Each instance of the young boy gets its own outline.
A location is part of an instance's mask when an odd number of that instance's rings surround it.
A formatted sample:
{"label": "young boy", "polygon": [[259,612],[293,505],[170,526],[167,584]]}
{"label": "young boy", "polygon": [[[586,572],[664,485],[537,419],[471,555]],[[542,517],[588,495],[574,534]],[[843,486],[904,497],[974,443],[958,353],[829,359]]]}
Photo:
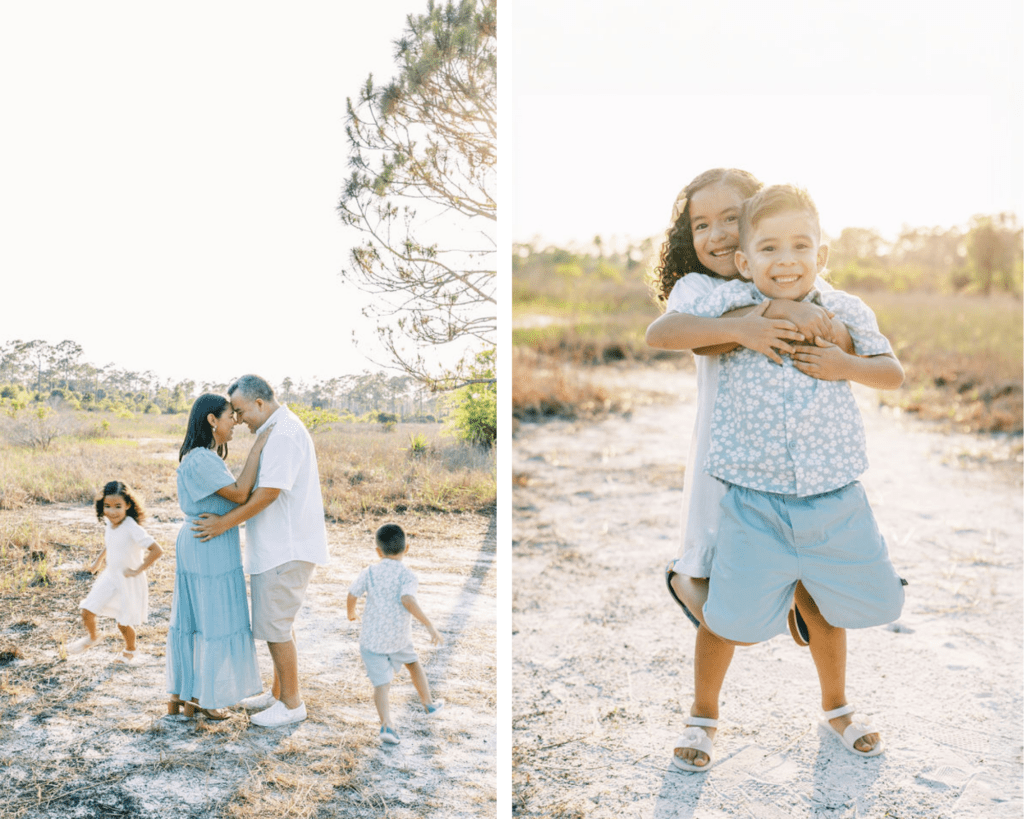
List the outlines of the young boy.
{"label": "young boy", "polygon": [[[820,679],[825,724],[853,752],[864,757],[882,752],[881,738],[869,724],[853,723],[845,692],[845,628],[861,628],[889,623],[899,616],[905,596],[857,477],[867,468],[864,427],[847,378],[880,389],[899,387],[904,375],[869,308],[858,299],[840,291],[818,292],[813,283],[828,259],[828,247],[821,244],[817,210],[807,193],[790,186],[766,187],[745,202],[740,215],[737,269],[747,281],[733,280],[697,302],[687,313],[708,318],[770,299],[810,300],[821,305],[847,326],[857,354],[852,356],[821,338],[778,363],[743,347],[723,356],[705,471],[727,484],[704,617],[709,633],[726,645],[752,644],[786,632],[790,601],[795,599],[810,632],[810,648]],[[711,741],[701,729],[689,729],[683,746],[710,755]],[[715,719],[696,717],[688,724],[715,728]]]}
{"label": "young boy", "polygon": [[418,587],[417,577],[401,562],[407,551],[404,531],[396,524],[385,524],[378,529],[375,537],[377,554],[382,558],[380,562],[363,570],[349,589],[347,600],[347,613],[349,621],[357,619],[356,608],[357,598],[367,596],[360,638],[360,652],[369,677],[374,687],[374,701],[381,721],[380,738],[383,743],[398,744],[400,739],[391,722],[388,697],[390,684],[396,670],[405,664],[427,713],[432,716],[442,709],[445,701],[432,699],[427,679],[412,645],[410,613],[426,627],[434,645],[443,645],[443,639],[420,608],[414,595]]}

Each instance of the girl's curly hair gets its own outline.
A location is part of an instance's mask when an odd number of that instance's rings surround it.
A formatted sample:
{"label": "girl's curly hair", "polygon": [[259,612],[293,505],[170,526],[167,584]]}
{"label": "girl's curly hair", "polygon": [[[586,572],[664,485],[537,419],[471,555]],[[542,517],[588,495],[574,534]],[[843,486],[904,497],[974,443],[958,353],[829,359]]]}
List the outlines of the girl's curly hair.
{"label": "girl's curly hair", "polygon": [[106,483],[99,498],[95,502],[97,517],[101,522],[104,518],[103,503],[106,496],[121,496],[128,504],[127,515],[140,524],[146,517],[145,509],[135,493],[127,484],[114,480]]}
{"label": "girl's curly hair", "polygon": [[746,199],[762,188],[762,183],[749,172],[738,169],[718,169],[707,170],[691,181],[679,195],[686,197],[686,204],[682,212],[668,230],[666,239],[662,246],[659,264],[655,268],[648,283],[656,301],[663,307],[677,281],[688,273],[695,272],[718,276],[700,262],[695,251],[690,221],[690,201],[695,193],[709,186],[720,183],[730,184]]}

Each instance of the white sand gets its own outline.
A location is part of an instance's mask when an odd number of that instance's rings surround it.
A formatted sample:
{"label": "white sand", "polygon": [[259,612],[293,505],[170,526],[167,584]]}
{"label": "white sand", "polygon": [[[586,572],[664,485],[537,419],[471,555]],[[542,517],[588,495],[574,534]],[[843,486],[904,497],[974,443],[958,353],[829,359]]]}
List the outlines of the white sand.
{"label": "white sand", "polygon": [[683,465],[694,412],[695,377],[688,373],[656,375],[664,391],[683,396],[679,402],[639,407],[629,419],[614,417],[595,423],[554,422],[520,426],[514,445],[513,644],[514,670],[514,807],[519,816],[800,819],[804,817],[928,819],[974,817],[1005,819],[1022,816],[1022,499],[1019,462],[999,463],[1012,450],[1006,439],[946,434],[878,407],[871,391],[860,392],[872,467],[863,480],[898,571],[910,581],[903,617],[890,627],[849,632],[848,695],[884,734],[888,752],[874,759],[857,759],[817,727],[820,695],[810,654],[787,636],[737,651],[723,690],[716,765],[707,773],[682,773],[671,766],[671,747],[691,703],[694,630],[665,590],[663,567],[676,554]]}

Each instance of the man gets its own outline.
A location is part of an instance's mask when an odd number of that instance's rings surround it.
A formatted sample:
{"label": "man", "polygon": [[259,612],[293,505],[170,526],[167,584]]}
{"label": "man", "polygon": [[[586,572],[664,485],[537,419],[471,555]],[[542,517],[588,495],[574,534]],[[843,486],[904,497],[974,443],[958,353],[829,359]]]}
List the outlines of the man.
{"label": "man", "polygon": [[296,648],[292,626],[315,566],[327,564],[326,528],[316,457],[311,437],[297,416],[276,401],[271,386],[258,375],[243,375],[229,387],[228,393],[236,420],[245,423],[255,435],[264,427],[273,428],[262,454],[256,486],[246,502],[222,516],[204,514],[192,529],[203,542],[247,520],[244,558],[245,572],[250,575],[253,638],[266,641],[273,662],[274,678],[271,691],[245,701],[246,707],[270,706],[250,717],[253,724],[271,728],[305,720],[306,710],[299,691]]}

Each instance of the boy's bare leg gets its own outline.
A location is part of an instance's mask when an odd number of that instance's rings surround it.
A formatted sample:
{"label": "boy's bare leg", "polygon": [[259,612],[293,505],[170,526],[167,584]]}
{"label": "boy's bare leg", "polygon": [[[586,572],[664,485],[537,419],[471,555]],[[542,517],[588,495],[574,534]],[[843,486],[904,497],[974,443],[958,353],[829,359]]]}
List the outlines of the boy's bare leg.
{"label": "boy's bare leg", "polygon": [[[833,627],[825,621],[814,601],[802,584],[798,582],[794,597],[807,626],[810,637],[810,650],[818,673],[821,691],[821,703],[823,711],[828,711],[847,704],[845,685],[847,646],[845,629]],[[871,733],[857,740],[853,746],[862,751],[870,751],[880,740],[879,733]],[[852,723],[854,714],[848,714],[830,720],[830,724],[840,733]]]}
{"label": "boy's bare leg", "polygon": [[134,652],[136,648],[136,634],[134,630],[131,626],[123,626],[118,623],[118,627],[125,641],[126,648],[125,650],[129,652]]}
{"label": "boy's bare leg", "polygon": [[424,706],[428,707],[433,704],[428,681],[420,664],[417,660],[416,662],[404,664],[409,671],[413,684]]}
{"label": "boy's bare leg", "polygon": [[97,638],[96,614],[92,612],[81,608],[83,623],[89,635],[91,641],[95,641]]}
{"label": "boy's bare leg", "polygon": [[382,726],[386,726],[393,729],[390,719],[389,704],[389,691],[390,683],[374,687],[374,701]]}

